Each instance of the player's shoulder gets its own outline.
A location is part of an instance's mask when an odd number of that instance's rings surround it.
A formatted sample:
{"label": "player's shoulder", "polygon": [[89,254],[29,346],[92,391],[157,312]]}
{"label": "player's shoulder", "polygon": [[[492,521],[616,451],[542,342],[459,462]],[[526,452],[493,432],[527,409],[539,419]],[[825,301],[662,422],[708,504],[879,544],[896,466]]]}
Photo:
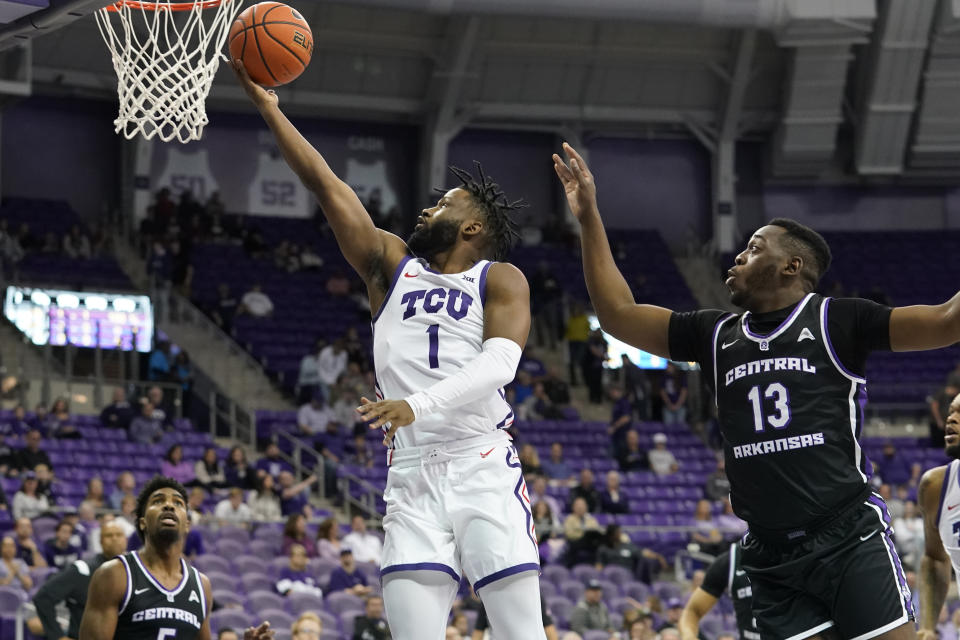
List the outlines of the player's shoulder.
{"label": "player's shoulder", "polygon": [[526,277],[520,269],[511,263],[503,262],[490,262],[486,277],[486,291],[502,295],[529,295],[529,286]]}
{"label": "player's shoulder", "polygon": [[99,566],[93,573],[91,579],[91,592],[96,592],[107,598],[121,600],[127,588],[127,569],[119,557],[108,560]]}
{"label": "player's shoulder", "polygon": [[943,488],[943,484],[946,480],[946,474],[950,463],[927,470],[922,476],[918,488],[918,500],[921,510],[928,511],[931,507],[935,508]]}

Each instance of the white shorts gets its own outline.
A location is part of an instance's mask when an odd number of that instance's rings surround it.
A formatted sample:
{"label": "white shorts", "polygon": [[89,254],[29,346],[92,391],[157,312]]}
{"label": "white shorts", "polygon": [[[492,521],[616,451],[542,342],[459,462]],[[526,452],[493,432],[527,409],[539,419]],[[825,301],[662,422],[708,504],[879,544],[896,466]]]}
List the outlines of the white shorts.
{"label": "white shorts", "polygon": [[383,523],[385,534],[381,574],[385,576],[398,571],[430,570],[445,572],[458,582],[464,574],[477,590],[495,580],[526,571],[539,570],[539,556],[530,504],[516,451],[506,432],[498,432],[449,443],[393,451],[385,492],[386,514]]}

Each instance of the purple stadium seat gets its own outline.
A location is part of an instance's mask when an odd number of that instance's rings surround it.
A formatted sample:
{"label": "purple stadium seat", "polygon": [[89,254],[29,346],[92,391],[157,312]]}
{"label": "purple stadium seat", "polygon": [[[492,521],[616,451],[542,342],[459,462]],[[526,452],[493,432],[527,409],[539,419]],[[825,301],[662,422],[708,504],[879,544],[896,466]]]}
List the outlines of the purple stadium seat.
{"label": "purple stadium seat", "polygon": [[222,607],[228,605],[238,605],[242,608],[246,602],[246,597],[242,594],[234,591],[228,588],[216,589],[216,588],[211,591],[215,602]]}
{"label": "purple stadium seat", "polygon": [[249,533],[246,529],[230,526],[221,527],[219,531],[218,540],[225,540],[227,539],[235,541],[246,547],[251,539]]}
{"label": "purple stadium seat", "polygon": [[314,611],[322,620],[324,632],[338,629],[339,621],[337,617],[332,613],[330,611],[321,609]]}
{"label": "purple stadium seat", "polygon": [[281,547],[280,540],[273,541],[260,539],[253,539],[248,545],[249,553],[262,559],[272,557],[278,554]]}
{"label": "purple stadium seat", "polygon": [[233,573],[230,562],[226,559],[218,555],[208,553],[199,556],[194,559],[192,563],[202,572],[207,573],[214,571],[229,575]]}
{"label": "purple stadium seat", "polygon": [[609,565],[611,566],[604,567],[601,573],[602,578],[613,582],[618,585],[622,585],[632,580],[632,574],[628,568],[615,565]]}
{"label": "purple stadium seat", "polygon": [[561,565],[548,565],[542,568],[542,576],[557,585],[570,577],[570,573],[568,569]]}
{"label": "purple stadium seat", "polygon": [[631,604],[632,600],[628,597],[615,597],[613,598],[606,598],[606,602],[608,603],[610,611],[622,614],[635,607]]}
{"label": "purple stadium seat", "polygon": [[565,627],[569,619],[569,615],[575,604],[563,596],[557,596],[552,598],[547,598],[547,603],[550,610],[557,623],[557,627]]}
{"label": "purple stadium seat", "polygon": [[342,612],[339,616],[343,633],[346,637],[353,638],[354,630],[354,625],[356,617],[364,615],[364,610],[358,609],[349,609]]}
{"label": "purple stadium seat", "polygon": [[590,565],[581,564],[573,567],[572,572],[573,577],[585,584],[591,580],[598,579],[600,578],[600,572],[594,567]]}
{"label": "purple stadium seat", "polygon": [[364,609],[364,603],[362,599],[352,594],[344,592],[337,592],[329,594],[326,598],[326,608],[334,614],[339,615],[344,611],[351,609]]}
{"label": "purple stadium seat", "polygon": [[321,610],[325,608],[323,599],[312,594],[306,593],[290,593],[287,597],[288,608],[294,616],[298,616],[304,612]]}
{"label": "purple stadium seat", "polygon": [[559,586],[559,590],[560,594],[574,602],[579,601],[583,596],[585,589],[584,583],[574,579],[566,579]]}
{"label": "purple stadium seat", "polygon": [[273,591],[257,589],[258,590],[248,590],[247,597],[249,608],[254,612],[272,608],[286,611],[286,599]]}
{"label": "purple stadium seat", "polygon": [[557,586],[553,583],[549,581],[545,580],[541,580],[540,585],[541,597],[544,599],[558,595],[558,591]]}
{"label": "purple stadium seat", "polygon": [[235,629],[244,629],[254,623],[254,617],[240,609],[229,608],[217,610],[211,613],[210,618],[211,633],[216,634],[221,629],[227,627]]}
{"label": "purple stadium seat", "polygon": [[246,543],[241,543],[234,539],[226,538],[222,538],[216,541],[215,546],[216,551],[221,555],[228,558],[234,558],[246,554]]}
{"label": "purple stadium seat", "polygon": [[276,557],[271,560],[267,568],[269,575],[274,576],[278,575],[281,570],[285,567],[289,566],[289,558],[280,556],[282,557]]}
{"label": "purple stadium seat", "polygon": [[582,636],[583,640],[609,640],[610,636],[609,632],[601,630],[586,630]]}
{"label": "purple stadium seat", "polygon": [[621,585],[622,590],[625,595],[634,599],[640,602],[644,601],[648,598],[652,591],[650,587],[646,584],[638,581],[631,581]]}
{"label": "purple stadium seat", "polygon": [[[309,562],[309,566],[310,570],[318,574],[328,574],[340,566],[336,561],[323,558],[312,558]],[[379,578],[378,575],[373,577]]]}
{"label": "purple stadium seat", "polygon": [[258,607],[255,617],[259,620],[264,620],[270,622],[271,627],[282,628],[291,628],[292,625],[296,618],[285,611],[284,609],[271,607],[266,608]]}
{"label": "purple stadium seat", "polygon": [[232,559],[232,564],[235,571],[239,574],[254,573],[252,572],[266,573],[264,570],[264,558],[252,555],[242,555]]}
{"label": "purple stadium seat", "polygon": [[273,593],[275,588],[275,581],[267,574],[259,571],[249,573],[245,573],[241,578],[241,582],[245,591],[249,594],[256,591],[268,591]]}

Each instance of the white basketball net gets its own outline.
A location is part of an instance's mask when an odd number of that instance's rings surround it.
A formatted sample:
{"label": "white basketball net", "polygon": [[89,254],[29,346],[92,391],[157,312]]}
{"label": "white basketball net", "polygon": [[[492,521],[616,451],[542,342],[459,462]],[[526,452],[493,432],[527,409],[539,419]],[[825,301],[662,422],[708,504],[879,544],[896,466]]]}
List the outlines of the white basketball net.
{"label": "white basketball net", "polygon": [[[122,2],[96,12],[97,25],[110,51],[118,80],[119,114],[115,122],[115,131],[130,139],[139,133],[147,139],[157,136],[164,141],[178,140],[183,143],[199,139],[208,120],[205,108],[205,101],[221,60],[226,58],[221,52],[232,22],[244,0],[222,0],[218,3],[207,0],[188,0],[184,2],[169,0],[155,0],[151,3]],[[119,29],[113,29],[115,20],[119,20]]]}

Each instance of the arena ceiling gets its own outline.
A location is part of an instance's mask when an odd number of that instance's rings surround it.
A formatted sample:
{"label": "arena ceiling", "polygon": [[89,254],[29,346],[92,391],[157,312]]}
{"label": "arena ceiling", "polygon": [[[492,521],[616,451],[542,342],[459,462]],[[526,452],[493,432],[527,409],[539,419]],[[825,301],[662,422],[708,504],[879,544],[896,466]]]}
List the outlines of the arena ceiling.
{"label": "arena ceiling", "polygon": [[[311,67],[295,84],[279,90],[284,105],[296,112],[327,116],[424,123],[443,132],[469,125],[555,131],[577,136],[605,133],[658,136],[691,133],[716,150],[725,141],[756,135],[772,139],[771,165],[778,175],[815,176],[831,165],[861,176],[955,176],[960,170],[960,19],[960,0],[483,0],[353,0],[349,2],[290,0],[314,27],[315,51]],[[43,30],[22,27],[25,17],[0,30],[0,38],[12,42],[31,39],[32,93],[115,98],[116,78],[90,10],[103,0],[49,0],[62,13]],[[228,70],[221,67],[210,98],[211,107],[226,109],[249,108]],[[42,24],[42,10],[30,18]]]}

